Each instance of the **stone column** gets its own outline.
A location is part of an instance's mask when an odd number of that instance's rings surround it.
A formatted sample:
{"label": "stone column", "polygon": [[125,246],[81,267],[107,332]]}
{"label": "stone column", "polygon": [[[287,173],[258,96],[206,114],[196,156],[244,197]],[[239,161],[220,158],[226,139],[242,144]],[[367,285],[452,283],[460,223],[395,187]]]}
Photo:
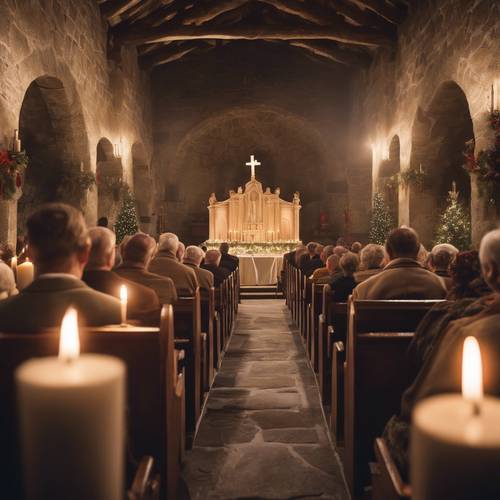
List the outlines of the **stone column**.
{"label": "stone column", "polygon": [[479,248],[480,241],[486,232],[498,226],[499,221],[498,208],[493,204],[489,203],[489,200],[485,197],[481,195],[476,175],[471,175],[471,216],[472,238],[472,244],[475,248]]}
{"label": "stone column", "polygon": [[215,206],[210,206],[208,207],[209,213],[209,240],[212,241],[216,239],[215,236],[216,233],[215,228]]}
{"label": "stone column", "polygon": [[12,245],[15,250],[17,235],[17,202],[18,196],[14,199],[8,200],[0,200],[0,242]]}

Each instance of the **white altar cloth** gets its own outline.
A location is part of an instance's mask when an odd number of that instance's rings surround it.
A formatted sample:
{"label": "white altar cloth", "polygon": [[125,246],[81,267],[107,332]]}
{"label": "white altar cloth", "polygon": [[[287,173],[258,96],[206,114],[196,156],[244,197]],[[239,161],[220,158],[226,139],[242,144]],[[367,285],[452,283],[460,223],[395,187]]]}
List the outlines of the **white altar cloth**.
{"label": "white altar cloth", "polygon": [[281,272],[283,265],[283,255],[268,255],[239,255],[240,283],[244,286],[274,285],[278,282],[278,278]]}

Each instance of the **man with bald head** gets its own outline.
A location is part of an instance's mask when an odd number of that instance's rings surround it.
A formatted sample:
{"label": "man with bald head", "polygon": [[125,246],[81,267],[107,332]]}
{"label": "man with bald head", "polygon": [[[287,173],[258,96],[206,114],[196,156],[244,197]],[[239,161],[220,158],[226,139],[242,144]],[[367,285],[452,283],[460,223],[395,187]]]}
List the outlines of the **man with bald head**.
{"label": "man with bald head", "polygon": [[90,287],[103,293],[119,298],[121,285],[126,285],[128,294],[127,312],[128,318],[138,320],[142,323],[150,325],[159,323],[160,304],[154,291],[147,287],[125,279],[112,271],[115,260],[115,253],[116,235],[106,227],[94,227],[89,229],[89,234],[91,241],[91,247],[88,261],[83,274],[82,280]]}
{"label": "man with bald head", "polygon": [[118,275],[124,278],[140,284],[152,289],[156,294],[161,304],[171,304],[177,302],[177,292],[172,279],[156,274],[149,272],[147,269],[156,249],[156,243],[154,239],[148,235],[143,233],[137,233],[128,240],[122,247],[122,255],[123,261],[115,271]]}
{"label": "man with bald head", "polygon": [[178,237],[172,233],[162,233],[159,238],[159,251],[150,263],[148,270],[152,273],[171,278],[175,285],[178,295],[183,296],[192,296],[198,287],[198,281],[194,270],[186,266],[178,261],[178,254],[180,243]]}
{"label": "man with bald head", "polygon": [[353,292],[353,299],[358,300],[384,300],[406,299],[410,300],[437,299],[444,299],[446,295],[446,286],[442,279],[422,266],[417,260],[420,244],[417,233],[413,229],[405,227],[401,227],[391,231],[386,242],[386,251],[390,262],[385,266],[383,271],[369,278],[358,285]]}
{"label": "man with bald head", "polygon": [[202,249],[196,246],[188,246],[185,251],[184,256],[183,263],[187,266],[194,270],[198,280],[200,288],[203,289],[208,290],[214,286],[214,275],[210,271],[200,268],[201,263],[204,260],[205,254]]}

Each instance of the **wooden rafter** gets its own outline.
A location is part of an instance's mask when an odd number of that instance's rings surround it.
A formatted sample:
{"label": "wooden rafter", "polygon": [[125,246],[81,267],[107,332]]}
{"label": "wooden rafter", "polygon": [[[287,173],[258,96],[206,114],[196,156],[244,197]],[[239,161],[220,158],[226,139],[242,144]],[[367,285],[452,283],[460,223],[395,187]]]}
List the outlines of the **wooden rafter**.
{"label": "wooden rafter", "polygon": [[377,14],[383,17],[392,23],[396,24],[400,23],[404,20],[405,16],[405,12],[401,9],[394,6],[388,3],[384,0],[355,0],[357,4],[361,5],[363,7],[371,10]]}
{"label": "wooden rafter", "polygon": [[189,25],[193,24],[198,26],[215,18],[220,15],[238,8],[247,3],[249,0],[217,0],[217,2],[213,2],[208,5],[201,3],[195,4],[193,8],[183,14],[181,23]]}
{"label": "wooden rafter", "polygon": [[292,46],[302,48],[316,55],[334,62],[355,67],[364,66],[368,65],[371,60],[371,56],[365,53],[351,50],[343,49],[331,42],[297,40],[288,42]]}
{"label": "wooden rafter", "polygon": [[389,22],[384,18],[380,16],[373,11],[368,9],[363,9],[348,0],[328,0],[328,3],[335,11],[349,19],[356,24],[367,26],[374,26],[383,29],[393,29],[393,24]]}
{"label": "wooden rafter", "polygon": [[339,21],[339,16],[333,10],[325,9],[318,4],[314,4],[310,2],[303,2],[296,0],[258,0],[262,3],[268,4],[285,13],[296,16],[306,21],[314,23],[323,26],[331,25]]}
{"label": "wooden rafter", "polygon": [[172,44],[156,51],[141,58],[140,62],[142,66],[148,69],[180,60],[189,54],[196,51],[204,51],[209,50],[215,46],[215,42],[208,43],[194,42],[184,42],[176,44]]}
{"label": "wooden rafter", "polygon": [[101,5],[101,13],[106,19],[110,19],[114,17],[122,14],[126,11],[141,1],[139,0],[111,0]]}

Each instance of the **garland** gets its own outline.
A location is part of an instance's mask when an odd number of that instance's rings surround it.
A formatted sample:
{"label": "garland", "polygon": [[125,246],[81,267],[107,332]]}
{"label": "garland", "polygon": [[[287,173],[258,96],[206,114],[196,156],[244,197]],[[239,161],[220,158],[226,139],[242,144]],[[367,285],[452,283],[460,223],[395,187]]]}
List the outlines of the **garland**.
{"label": "garland", "polygon": [[[283,254],[295,249],[300,242],[294,241],[266,242],[260,243],[256,243],[236,241],[228,241],[232,254],[240,255],[271,254]],[[221,242],[223,241],[207,241],[204,243],[208,249],[218,249]]]}
{"label": "garland", "polygon": [[423,189],[425,183],[426,175],[425,171],[421,167],[419,168],[412,167],[412,168],[406,170],[395,174],[390,177],[388,177],[385,183],[386,187],[392,190],[396,189],[401,186],[406,189],[412,185],[416,186],[420,189]]}
{"label": "garland", "polygon": [[471,175],[476,175],[479,182],[478,184],[481,195],[486,196],[491,202],[495,202],[498,206],[500,203],[500,110],[495,110],[490,113],[488,120],[490,127],[495,135],[493,148],[482,150],[475,157],[475,142],[473,138],[465,144],[464,156],[465,160],[464,169]]}
{"label": "garland", "polygon": [[0,152],[0,198],[8,200],[13,199],[17,191],[23,185],[25,171],[28,165],[29,161],[28,157],[25,151],[19,152],[10,151],[6,149],[2,149]]}
{"label": "garland", "polygon": [[67,198],[68,196],[81,196],[88,190],[92,190],[96,182],[95,176],[92,172],[84,171],[79,171],[68,169],[59,169],[56,175],[57,177],[57,191],[59,196]]}
{"label": "garland", "polygon": [[123,181],[122,177],[106,175],[99,177],[97,183],[100,189],[104,192],[108,193],[112,195],[115,201],[118,201],[125,193],[129,191],[129,187],[127,183]]}

